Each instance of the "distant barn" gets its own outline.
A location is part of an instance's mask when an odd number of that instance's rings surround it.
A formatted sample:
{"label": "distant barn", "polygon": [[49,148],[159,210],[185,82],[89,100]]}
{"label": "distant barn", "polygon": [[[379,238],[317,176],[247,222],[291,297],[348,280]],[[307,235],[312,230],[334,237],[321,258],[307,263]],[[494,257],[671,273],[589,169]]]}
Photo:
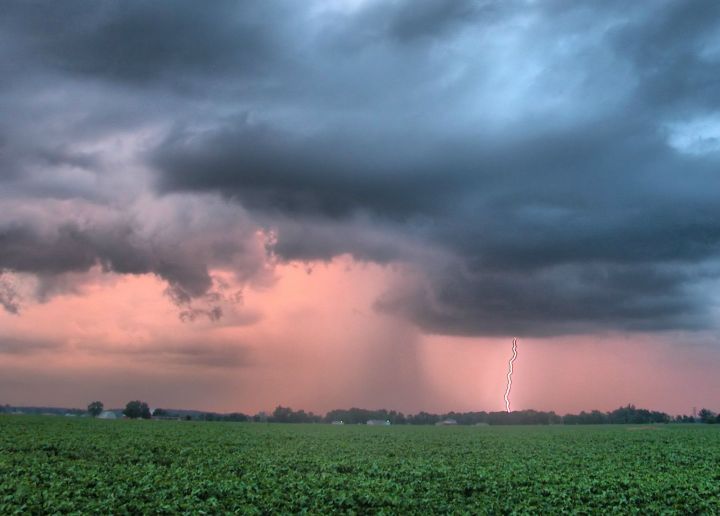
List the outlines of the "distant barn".
{"label": "distant barn", "polygon": [[435,424],[437,426],[451,426],[456,425],[458,424],[456,420],[454,419],[449,418],[444,420],[440,421]]}
{"label": "distant barn", "polygon": [[103,411],[98,417],[98,419],[117,419],[117,416],[115,412],[111,411]]}
{"label": "distant barn", "polygon": [[391,424],[389,420],[384,420],[370,419],[372,420],[368,420],[366,424],[372,426],[388,426]]}

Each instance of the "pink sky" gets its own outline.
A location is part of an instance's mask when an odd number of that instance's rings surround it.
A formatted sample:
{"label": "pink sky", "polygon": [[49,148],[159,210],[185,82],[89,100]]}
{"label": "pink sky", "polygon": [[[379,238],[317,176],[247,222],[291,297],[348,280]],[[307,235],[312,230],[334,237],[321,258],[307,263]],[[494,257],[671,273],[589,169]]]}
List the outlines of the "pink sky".
{"label": "pink sky", "polygon": [[[243,288],[242,302],[223,300],[224,318],[214,322],[202,317],[184,323],[164,292],[167,284],[151,275],[122,276],[92,271],[81,290],[52,297],[47,302],[27,304],[20,316],[0,311],[0,403],[82,407],[96,398],[115,408],[136,397],[148,401],[150,406],[253,413],[280,405],[319,412],[342,407],[388,408],[407,412],[436,411],[502,410],[511,337],[471,338],[422,334],[408,322],[373,310],[374,301],[400,276],[398,267],[363,264],[342,256],[329,263],[291,263],[275,267],[274,281]],[[520,340],[511,399],[513,409],[554,410],[561,413],[595,409],[610,410],[626,403],[673,413],[690,413],[693,407],[716,406],[720,391],[717,375],[720,359],[711,347],[685,334],[609,334]],[[217,270],[212,274],[225,280],[228,293],[238,286],[231,273]]]}

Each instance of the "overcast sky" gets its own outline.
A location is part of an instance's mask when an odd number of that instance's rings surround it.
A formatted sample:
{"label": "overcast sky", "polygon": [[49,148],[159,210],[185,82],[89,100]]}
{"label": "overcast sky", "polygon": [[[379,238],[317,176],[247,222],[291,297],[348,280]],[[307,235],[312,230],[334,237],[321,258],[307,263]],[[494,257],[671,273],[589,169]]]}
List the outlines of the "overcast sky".
{"label": "overcast sky", "polygon": [[132,395],[157,405],[252,411],[290,403],[312,411],[359,404],[405,410],[502,409],[503,376],[512,335],[521,337],[516,408],[609,409],[629,401],[679,413],[720,398],[720,384],[711,373],[720,367],[720,258],[720,3],[714,1],[596,2],[444,0],[174,1],[11,1],[4,2],[0,36],[0,402],[82,405],[101,395],[117,405]]}

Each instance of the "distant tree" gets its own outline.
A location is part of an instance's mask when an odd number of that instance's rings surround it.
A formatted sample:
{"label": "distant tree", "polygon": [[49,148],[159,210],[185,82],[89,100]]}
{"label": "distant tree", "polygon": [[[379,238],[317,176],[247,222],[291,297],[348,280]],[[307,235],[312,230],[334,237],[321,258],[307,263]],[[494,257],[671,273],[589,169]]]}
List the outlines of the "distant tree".
{"label": "distant tree", "polygon": [[670,416],[666,413],[637,408],[630,404],[624,407],[621,407],[607,414],[608,422],[615,424],[620,424],[627,423],[632,424],[655,423],[666,423],[671,420]]}
{"label": "distant tree", "polygon": [[273,422],[278,422],[285,423],[290,422],[292,414],[292,409],[288,407],[277,406],[272,415],[271,420]]}
{"label": "distant tree", "polygon": [[169,416],[169,412],[161,408],[157,408],[152,412],[152,416],[155,417],[165,417]]}
{"label": "distant tree", "polygon": [[307,423],[320,422],[323,418],[308,411],[307,414],[304,410],[294,411],[289,407],[277,406],[269,420],[270,422],[289,423]]}
{"label": "distant tree", "polygon": [[716,414],[712,411],[708,409],[704,408],[703,408],[698,414],[702,423],[715,423],[716,421]]}
{"label": "distant tree", "polygon": [[144,419],[150,419],[151,415],[149,407],[147,403],[138,400],[134,400],[127,403],[123,413],[127,417],[133,419],[141,418]]}
{"label": "distant tree", "polygon": [[440,421],[440,416],[436,414],[432,414],[422,411],[417,414],[409,416],[407,418],[407,422],[414,425],[432,425]]}
{"label": "distant tree", "polygon": [[102,402],[98,401],[93,401],[88,405],[87,410],[87,411],[91,416],[96,417],[100,415],[103,411],[104,410],[104,406]]}
{"label": "distant tree", "polygon": [[241,422],[246,421],[249,419],[247,415],[240,413],[232,413],[224,415],[223,419],[224,421],[237,422]]}

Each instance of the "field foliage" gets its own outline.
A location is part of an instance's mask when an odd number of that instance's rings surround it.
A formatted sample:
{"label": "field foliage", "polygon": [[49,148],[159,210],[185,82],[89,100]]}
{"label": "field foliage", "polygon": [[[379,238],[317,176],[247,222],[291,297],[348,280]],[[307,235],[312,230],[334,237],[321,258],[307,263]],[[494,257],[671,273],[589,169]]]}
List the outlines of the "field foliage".
{"label": "field foliage", "polygon": [[0,416],[0,514],[51,512],[135,513],[188,511],[261,513],[278,512],[367,512],[410,513],[447,512],[492,513],[526,512],[713,513],[720,510],[720,427],[704,425],[492,427],[386,427],[154,421],[106,421],[84,418]]}

